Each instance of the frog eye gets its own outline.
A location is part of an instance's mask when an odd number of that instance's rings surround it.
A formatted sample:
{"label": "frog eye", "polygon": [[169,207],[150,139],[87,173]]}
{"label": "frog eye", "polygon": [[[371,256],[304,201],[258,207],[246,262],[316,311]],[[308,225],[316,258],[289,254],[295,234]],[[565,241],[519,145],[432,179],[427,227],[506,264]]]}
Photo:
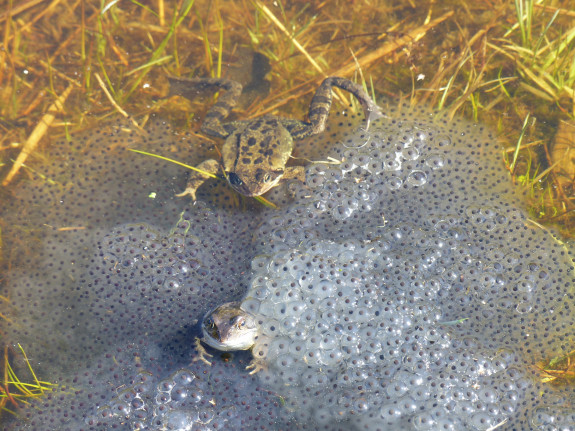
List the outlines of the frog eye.
{"label": "frog eye", "polygon": [[272,178],[270,174],[268,173],[266,173],[263,177],[263,181],[264,183],[268,183]]}
{"label": "frog eye", "polygon": [[230,320],[230,324],[237,327],[238,328],[242,328],[244,327],[246,323],[244,318],[241,316],[236,316]]}
{"label": "frog eye", "polygon": [[229,173],[228,174],[228,178],[231,185],[236,186],[240,186],[244,183],[243,182],[235,173],[231,172]]}
{"label": "frog eye", "polygon": [[204,327],[208,328],[209,329],[214,329],[216,326],[214,320],[211,318],[209,317],[204,320]]}

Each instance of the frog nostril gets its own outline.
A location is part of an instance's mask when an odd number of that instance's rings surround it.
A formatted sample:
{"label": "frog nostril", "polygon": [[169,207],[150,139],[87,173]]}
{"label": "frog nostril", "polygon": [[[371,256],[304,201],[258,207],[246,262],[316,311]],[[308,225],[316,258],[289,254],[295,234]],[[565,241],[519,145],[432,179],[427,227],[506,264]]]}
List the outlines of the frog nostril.
{"label": "frog nostril", "polygon": [[228,174],[228,178],[231,185],[236,186],[240,186],[244,183],[243,182],[235,173],[231,172],[229,173]]}

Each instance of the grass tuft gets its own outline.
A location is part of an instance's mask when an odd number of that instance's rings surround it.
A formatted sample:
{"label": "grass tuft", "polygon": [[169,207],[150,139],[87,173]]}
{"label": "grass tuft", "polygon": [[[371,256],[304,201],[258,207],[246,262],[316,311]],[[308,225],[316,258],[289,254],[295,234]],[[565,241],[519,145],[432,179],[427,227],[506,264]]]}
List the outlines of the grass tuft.
{"label": "grass tuft", "polygon": [[[0,413],[6,412],[17,416],[17,409],[25,405],[29,404],[31,400],[42,397],[56,389],[57,385],[49,382],[40,380],[37,376],[23,347],[18,343],[18,352],[12,352],[11,348],[5,345],[3,360],[3,376],[0,382]],[[22,370],[17,373],[14,366],[11,364],[11,360],[17,353],[25,363],[25,370]]]}

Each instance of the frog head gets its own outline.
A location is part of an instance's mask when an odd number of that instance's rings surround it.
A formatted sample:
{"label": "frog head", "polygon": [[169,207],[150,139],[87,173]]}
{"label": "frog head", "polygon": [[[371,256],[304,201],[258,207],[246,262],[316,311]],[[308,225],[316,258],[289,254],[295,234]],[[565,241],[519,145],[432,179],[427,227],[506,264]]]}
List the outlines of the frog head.
{"label": "frog head", "polygon": [[202,322],[203,341],[208,345],[214,348],[222,351],[245,350],[250,349],[254,344],[257,333],[257,326],[254,317],[240,308],[241,302],[230,302],[221,305],[207,313]]}
{"label": "frog head", "polygon": [[226,140],[222,152],[222,159],[223,167],[230,185],[241,194],[247,196],[260,196],[278,184],[285,172],[285,166],[291,154],[293,147],[293,139],[288,130],[284,127],[279,119],[265,117],[254,121],[246,122],[231,133]]}

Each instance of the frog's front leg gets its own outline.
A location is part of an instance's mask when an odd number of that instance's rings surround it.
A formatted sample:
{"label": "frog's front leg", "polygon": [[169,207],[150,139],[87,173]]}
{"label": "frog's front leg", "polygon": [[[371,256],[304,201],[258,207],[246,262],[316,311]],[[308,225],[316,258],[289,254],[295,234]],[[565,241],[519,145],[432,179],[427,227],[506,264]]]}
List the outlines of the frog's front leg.
{"label": "frog's front leg", "polygon": [[282,177],[282,181],[286,180],[295,179],[299,180],[303,183],[305,183],[305,168],[302,166],[291,166],[293,167],[288,167],[286,168]]}
{"label": "frog's front leg", "polygon": [[262,362],[255,359],[253,359],[250,363],[245,369],[248,370],[252,370],[247,374],[252,375],[253,375],[261,371],[265,371],[267,370],[267,366],[263,363]]}
{"label": "frog's front leg", "polygon": [[[194,170],[190,174],[187,185],[186,189],[181,193],[175,195],[179,197],[183,196],[190,195],[195,202],[196,198],[196,193],[198,189],[210,176],[199,172]],[[215,175],[219,170],[220,165],[218,161],[210,159],[199,164],[196,168],[210,174]]]}
{"label": "frog's front leg", "polygon": [[197,351],[198,355],[193,358],[192,361],[193,362],[201,361],[205,363],[210,366],[212,365],[212,361],[211,363],[207,358],[208,357],[210,358],[214,356],[210,354],[209,354],[204,347],[201,342],[201,340],[199,337],[195,337],[194,343]]}

